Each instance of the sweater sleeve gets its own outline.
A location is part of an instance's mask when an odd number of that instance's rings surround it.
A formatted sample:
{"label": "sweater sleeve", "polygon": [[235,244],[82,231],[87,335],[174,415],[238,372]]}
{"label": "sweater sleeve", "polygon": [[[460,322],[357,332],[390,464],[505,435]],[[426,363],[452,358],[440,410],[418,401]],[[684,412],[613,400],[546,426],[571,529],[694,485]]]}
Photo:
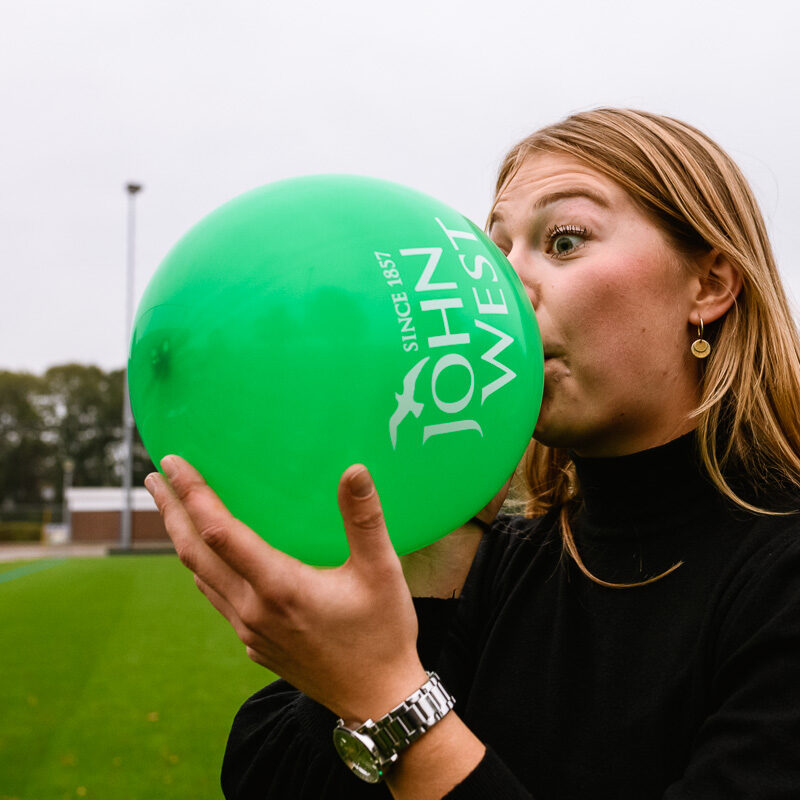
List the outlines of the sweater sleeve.
{"label": "sweater sleeve", "polygon": [[445,796],[444,800],[483,800],[490,797],[494,800],[534,800],[533,797],[517,779],[491,747],[487,746],[483,759],[467,777],[449,792]]}
{"label": "sweater sleeve", "polygon": [[332,731],[336,724],[335,715],[282,680],[277,680],[246,701],[234,719],[222,765],[221,784],[226,800],[283,800],[290,797],[299,800],[321,800],[389,798],[390,794],[385,786],[364,783],[351,773],[338,757],[332,744]]}
{"label": "sweater sleeve", "polygon": [[800,797],[800,538],[795,533],[785,547],[770,547],[750,561],[747,580],[733,583],[728,591],[732,599],[719,626],[714,652],[710,655],[713,665],[710,693],[712,705],[692,744],[689,762],[683,776],[666,791],[663,800],[684,800],[701,797],[705,800],[728,800],[757,797],[761,800],[785,800]]}
{"label": "sweater sleeve", "polygon": [[[390,793],[383,784],[371,785],[354,776],[338,756],[333,746],[332,734],[337,722],[335,714],[306,696],[283,680],[276,680],[246,701],[235,717],[229,736],[222,767],[221,782],[226,800],[316,800],[390,798]],[[459,601],[433,598],[414,598],[419,624],[418,649],[423,665],[428,669],[436,669],[442,643]]]}

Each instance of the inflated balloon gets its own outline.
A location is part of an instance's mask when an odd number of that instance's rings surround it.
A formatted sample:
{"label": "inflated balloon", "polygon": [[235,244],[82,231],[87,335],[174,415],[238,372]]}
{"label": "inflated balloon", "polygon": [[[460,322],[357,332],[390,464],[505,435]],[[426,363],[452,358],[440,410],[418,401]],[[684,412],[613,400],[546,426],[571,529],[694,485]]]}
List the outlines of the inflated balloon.
{"label": "inflated balloon", "polygon": [[138,429],[154,464],[171,452],[184,457],[200,471],[233,513],[276,548],[314,565],[342,564],[349,552],[337,503],[337,485],[342,472],[353,462],[367,465],[376,483],[394,546],[400,554],[421,548],[451,531],[480,510],[496,493],[517,465],[535,427],[544,384],[542,348],[532,306],[510,264],[480,229],[450,207],[409,188],[376,179],[330,175],[291,179],[260,187],[223,205],[192,228],[166,256],[144,293],[135,320],[129,365],[130,396]]}

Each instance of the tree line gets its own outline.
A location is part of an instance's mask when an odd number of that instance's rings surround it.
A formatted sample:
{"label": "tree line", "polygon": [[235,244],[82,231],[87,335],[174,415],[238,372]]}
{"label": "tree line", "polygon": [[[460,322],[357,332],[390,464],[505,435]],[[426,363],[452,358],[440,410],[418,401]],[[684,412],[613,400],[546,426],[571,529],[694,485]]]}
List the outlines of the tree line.
{"label": "tree line", "polygon": [[[72,486],[120,486],[124,476],[123,415],[124,370],[105,371],[95,366],[72,363],[49,368],[43,375],[0,370],[0,515],[7,519],[14,517],[15,510],[45,503],[62,504],[65,467],[72,466]],[[134,436],[134,486],[141,486],[145,476],[154,469],[136,430]]]}

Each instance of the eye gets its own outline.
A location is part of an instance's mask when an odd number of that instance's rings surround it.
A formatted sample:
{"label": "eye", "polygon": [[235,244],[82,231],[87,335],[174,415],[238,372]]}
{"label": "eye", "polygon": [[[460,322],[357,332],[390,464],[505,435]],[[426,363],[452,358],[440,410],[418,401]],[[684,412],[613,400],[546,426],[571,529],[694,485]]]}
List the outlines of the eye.
{"label": "eye", "polygon": [[546,235],[547,245],[547,252],[557,258],[564,257],[572,254],[576,250],[585,245],[586,241],[589,237],[589,232],[585,227],[572,225],[564,225],[560,226],[555,226],[547,231]]}

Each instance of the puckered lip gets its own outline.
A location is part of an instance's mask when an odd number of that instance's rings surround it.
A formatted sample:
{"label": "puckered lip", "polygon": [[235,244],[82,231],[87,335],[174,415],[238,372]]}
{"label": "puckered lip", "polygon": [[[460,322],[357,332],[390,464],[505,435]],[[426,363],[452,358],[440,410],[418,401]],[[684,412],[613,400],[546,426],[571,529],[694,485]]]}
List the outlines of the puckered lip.
{"label": "puckered lip", "polygon": [[542,340],[542,348],[544,359],[545,360],[562,356],[563,352],[558,345]]}

